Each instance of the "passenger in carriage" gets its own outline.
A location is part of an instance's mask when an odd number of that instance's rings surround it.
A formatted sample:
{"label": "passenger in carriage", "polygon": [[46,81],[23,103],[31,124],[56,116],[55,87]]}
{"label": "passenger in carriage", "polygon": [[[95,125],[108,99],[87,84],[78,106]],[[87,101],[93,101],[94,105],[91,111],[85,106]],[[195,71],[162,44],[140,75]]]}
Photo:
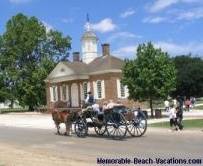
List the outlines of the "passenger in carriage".
{"label": "passenger in carriage", "polygon": [[109,100],[109,103],[107,105],[107,109],[111,109],[117,104],[112,101],[114,100]]}
{"label": "passenger in carriage", "polygon": [[102,108],[102,112],[104,112],[107,108],[108,110],[107,104],[109,104],[105,101],[104,100]]}
{"label": "passenger in carriage", "polygon": [[115,106],[122,106],[123,105],[119,99],[116,103],[114,102],[112,101],[114,100],[109,100],[109,103],[107,105],[107,109],[111,109]]}

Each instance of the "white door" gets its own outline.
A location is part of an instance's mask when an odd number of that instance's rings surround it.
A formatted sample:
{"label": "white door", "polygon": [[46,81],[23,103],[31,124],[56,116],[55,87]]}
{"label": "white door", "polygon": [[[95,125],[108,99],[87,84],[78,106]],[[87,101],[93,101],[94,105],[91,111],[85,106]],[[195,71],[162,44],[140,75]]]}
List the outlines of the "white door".
{"label": "white door", "polygon": [[75,83],[74,82],[71,86],[71,106],[74,107],[79,107],[79,102],[78,89],[78,85]]}

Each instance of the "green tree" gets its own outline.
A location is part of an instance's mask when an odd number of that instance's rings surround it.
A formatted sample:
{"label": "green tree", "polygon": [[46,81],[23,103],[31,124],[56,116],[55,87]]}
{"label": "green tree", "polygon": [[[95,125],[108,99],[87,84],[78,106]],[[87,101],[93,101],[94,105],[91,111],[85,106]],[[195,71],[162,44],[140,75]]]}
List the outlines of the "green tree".
{"label": "green tree", "polygon": [[24,106],[29,106],[29,110],[33,110],[35,106],[45,104],[45,85],[44,80],[48,74],[53,68],[57,62],[67,57],[69,49],[71,48],[71,38],[68,36],[63,38],[63,34],[59,32],[54,30],[46,31],[46,27],[37,18],[33,17],[28,17],[20,13],[8,20],[6,27],[6,32],[2,35],[1,48],[0,46],[1,51],[0,62],[4,85],[13,100],[16,99]]}
{"label": "green tree", "polygon": [[197,57],[193,57],[190,55],[184,55],[180,56],[177,56],[173,58],[177,71],[177,80],[176,91],[173,92],[174,97],[175,96],[180,95],[188,97],[192,96],[197,97],[202,97],[203,95],[203,61],[201,58]]}
{"label": "green tree", "polygon": [[133,60],[126,60],[123,70],[123,76],[122,80],[123,84],[128,86],[129,92],[129,98],[135,100],[141,100],[139,101],[147,100],[150,104],[151,114],[152,118],[154,115],[153,110],[153,106],[152,102],[155,100],[166,97],[175,88],[176,78],[176,72],[175,67],[168,55],[160,49],[155,49],[151,43],[143,44],[138,46],[137,51],[137,58]]}

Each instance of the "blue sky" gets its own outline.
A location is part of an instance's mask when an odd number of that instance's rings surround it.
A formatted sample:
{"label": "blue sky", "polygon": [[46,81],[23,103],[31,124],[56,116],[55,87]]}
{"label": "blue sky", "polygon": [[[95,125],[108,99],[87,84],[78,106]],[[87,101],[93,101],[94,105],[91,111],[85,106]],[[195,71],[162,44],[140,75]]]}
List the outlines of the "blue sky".
{"label": "blue sky", "polygon": [[52,28],[62,32],[65,35],[70,35],[72,38],[72,51],[80,51],[80,38],[84,30],[84,26],[86,19],[86,13],[89,13],[91,23],[99,39],[99,46],[103,43],[110,43],[111,47],[111,52],[115,55],[123,58],[126,57],[131,57],[135,56],[136,46],[140,43],[152,41],[156,47],[160,47],[164,50],[169,52],[171,56],[190,53],[194,55],[198,55],[203,57],[203,0],[57,0],[0,0],[0,35],[5,31],[5,25],[8,19],[19,12],[21,12],[29,16],[35,16],[41,20],[48,28]]}

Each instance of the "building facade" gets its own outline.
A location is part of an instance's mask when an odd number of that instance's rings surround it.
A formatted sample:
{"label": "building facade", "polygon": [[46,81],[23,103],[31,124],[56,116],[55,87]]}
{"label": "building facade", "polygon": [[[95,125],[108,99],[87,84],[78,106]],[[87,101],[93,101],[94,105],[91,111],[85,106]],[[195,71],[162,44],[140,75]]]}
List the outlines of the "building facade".
{"label": "building facade", "polygon": [[128,91],[127,87],[121,84],[122,68],[124,64],[124,61],[116,57],[111,55],[110,50],[110,44],[102,44],[102,56],[98,56],[97,45],[98,47],[98,39],[96,35],[91,28],[89,23],[87,21],[85,31],[81,39],[81,50],[82,56],[80,57],[80,52],[73,52],[73,62],[63,61],[57,64],[53,71],[49,74],[45,81],[46,82],[46,86],[47,104],[48,108],[52,108],[56,102],[60,102],[66,105],[71,108],[76,108],[81,107],[82,101],[86,98],[88,90],[92,92],[97,103],[101,104],[105,101],[112,100],[121,102],[126,105],[131,106],[132,102],[128,100]]}

